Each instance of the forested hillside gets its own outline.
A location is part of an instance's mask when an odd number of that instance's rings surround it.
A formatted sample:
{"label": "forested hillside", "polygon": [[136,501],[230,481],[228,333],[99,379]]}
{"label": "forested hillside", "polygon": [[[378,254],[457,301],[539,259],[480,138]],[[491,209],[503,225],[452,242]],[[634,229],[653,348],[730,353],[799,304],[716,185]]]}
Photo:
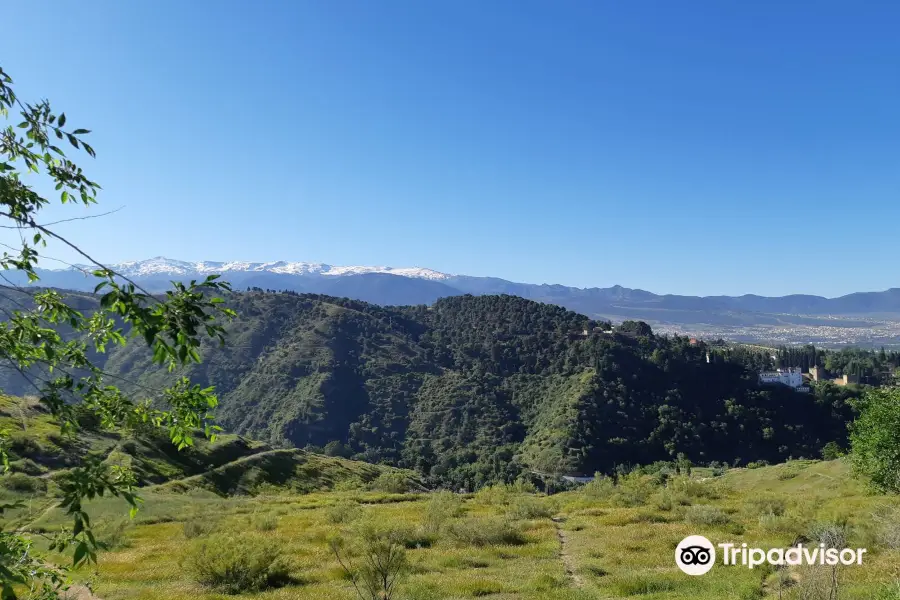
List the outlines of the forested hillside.
{"label": "forested hillside", "polygon": [[[414,468],[438,482],[473,488],[488,481],[513,479],[524,472],[590,474],[622,466],[670,459],[682,453],[696,463],[777,461],[792,457],[816,457],[830,440],[844,445],[851,410],[846,402],[853,390],[820,384],[812,395],[781,388],[758,388],[755,374],[734,360],[706,361],[706,350],[685,338],[654,335],[645,324],[629,323],[610,333],[608,326],[559,307],[510,296],[461,296],[441,300],[430,307],[383,307],[325,296],[253,291],[231,295],[229,302],[240,316],[228,326],[227,345],[203,347],[204,363],[191,366],[187,374],[200,385],[215,385],[220,395],[219,422],[227,430],[278,445],[327,448],[329,453]],[[104,367],[112,376],[129,381],[136,392],[151,395],[175,375],[151,365],[149,355],[136,345],[112,352]],[[11,378],[8,393],[28,393]]]}

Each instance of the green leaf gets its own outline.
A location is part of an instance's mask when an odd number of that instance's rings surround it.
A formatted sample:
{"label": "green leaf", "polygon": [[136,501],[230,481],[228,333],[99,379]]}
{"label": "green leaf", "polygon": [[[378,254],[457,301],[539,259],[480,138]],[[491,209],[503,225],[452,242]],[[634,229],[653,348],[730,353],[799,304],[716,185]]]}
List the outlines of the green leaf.
{"label": "green leaf", "polygon": [[59,127],[63,127],[65,125],[66,119],[65,113],[61,113],[58,120],[58,125]]}
{"label": "green leaf", "polygon": [[78,135],[89,134],[91,131],[87,129],[82,129],[80,128],[73,131],[73,135]]}
{"label": "green leaf", "polygon": [[78,544],[74,553],[73,559],[73,563],[76,565],[80,564],[86,557],[89,549],[87,543],[81,540]]}

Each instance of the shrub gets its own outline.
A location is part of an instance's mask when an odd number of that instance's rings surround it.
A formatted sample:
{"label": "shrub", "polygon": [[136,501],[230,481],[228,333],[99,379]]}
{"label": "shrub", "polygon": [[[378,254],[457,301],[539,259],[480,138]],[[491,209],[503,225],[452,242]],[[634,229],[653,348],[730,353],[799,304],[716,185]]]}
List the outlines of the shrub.
{"label": "shrub", "polygon": [[768,461],[763,460],[750,462],[746,465],[746,469],[755,469],[764,467],[769,465]]}
{"label": "shrub", "polygon": [[796,518],[785,515],[776,515],[771,513],[767,513],[759,516],[758,521],[761,529],[768,532],[773,532],[799,534],[803,529],[803,523]]}
{"label": "shrub", "polygon": [[42,455],[46,452],[39,441],[31,437],[19,436],[15,436],[8,439],[9,450],[20,457],[29,457]]}
{"label": "shrub", "polygon": [[840,520],[832,522],[819,522],[812,525],[809,530],[808,537],[812,540],[818,543],[825,544],[825,548],[836,548],[840,549],[846,547],[850,531],[849,525],[846,521]]}
{"label": "shrub", "polygon": [[844,452],[840,445],[833,441],[826,443],[821,452],[823,460],[828,461],[835,460],[843,456]]}
{"label": "shrub", "polygon": [[289,571],[281,549],[270,540],[264,540],[256,537],[236,536],[214,536],[196,542],[191,548],[185,565],[197,583],[224,593],[235,594],[258,591],[269,588],[282,586],[290,582]]}
{"label": "shrub", "polygon": [[509,506],[507,513],[512,519],[526,519],[549,518],[552,514],[550,508],[543,503],[537,498],[530,496],[517,496],[512,501]]}
{"label": "shrub", "polygon": [[362,600],[393,600],[401,581],[409,574],[410,568],[402,538],[403,533],[390,529],[380,529],[368,524],[361,528],[355,551],[340,537],[332,538],[329,542],[332,551],[340,566],[352,583],[358,597]]}
{"label": "shrub", "polygon": [[702,499],[713,500],[721,498],[721,482],[706,482],[686,477],[673,478],[669,483],[668,488],[676,494],[680,494],[691,499]]}
{"label": "shrub", "polygon": [[40,475],[46,472],[46,469],[42,467],[29,458],[26,458],[11,462],[12,471],[24,473],[28,475],[35,476]]}
{"label": "shrub", "polygon": [[432,494],[426,506],[423,518],[423,529],[426,533],[437,534],[441,532],[449,521],[460,516],[463,513],[462,502],[461,498],[452,492],[443,491]]}
{"label": "shrub", "polygon": [[718,508],[710,505],[695,505],[688,508],[685,513],[685,520],[690,523],[695,525],[710,526],[722,526],[727,525],[730,521],[728,515]]}
{"label": "shrub", "polygon": [[874,520],[877,527],[877,542],[884,547],[895,550],[900,548],[900,509],[895,509],[887,514],[876,514]]}
{"label": "shrub", "polygon": [[432,532],[428,532],[422,527],[417,528],[408,526],[394,528],[391,534],[394,540],[401,544],[405,548],[409,549],[424,548],[429,548],[437,541],[438,537],[437,533]]}
{"label": "shrub", "polygon": [[874,389],[866,392],[863,398],[853,404],[860,411],[857,419],[850,425],[851,457],[854,468],[857,473],[870,479],[873,486],[881,491],[900,492],[900,455],[896,450],[900,445],[900,389]]}
{"label": "shrub", "polygon": [[405,493],[409,491],[410,485],[407,477],[401,473],[397,472],[384,472],[370,483],[370,488],[376,491],[380,491],[388,493]]}
{"label": "shrub", "polygon": [[481,504],[493,506],[504,506],[508,504],[513,491],[510,486],[501,483],[481,487],[475,495],[475,501]]}
{"label": "shrub", "polygon": [[326,508],[325,513],[326,518],[330,523],[337,524],[342,524],[351,522],[359,518],[362,513],[362,509],[357,503],[347,500],[341,500],[336,503]]}
{"label": "shrub", "polygon": [[334,484],[332,490],[339,492],[348,492],[364,490],[366,487],[365,483],[356,476],[343,479]]}
{"label": "shrub", "polygon": [[584,485],[582,489],[582,493],[588,500],[596,502],[608,500],[613,494],[615,490],[614,482],[609,478],[597,473],[592,481]]}
{"label": "shrub", "polygon": [[667,488],[660,491],[653,496],[652,501],[656,508],[662,511],[671,511],[677,506],[689,506],[693,503],[688,496],[682,492],[677,492]]}
{"label": "shrub", "polygon": [[656,488],[653,482],[653,477],[643,475],[638,472],[633,472],[619,479],[613,497],[613,502],[616,506],[627,507],[641,506],[647,503],[651,495],[655,492]]}
{"label": "shrub", "polygon": [[214,524],[209,519],[196,517],[183,522],[183,534],[185,538],[192,539],[206,535],[212,532],[215,528]]}
{"label": "shrub", "polygon": [[337,457],[341,457],[345,458],[350,456],[352,454],[352,450],[343,445],[340,441],[334,440],[327,443],[322,451],[326,456]]}
{"label": "shrub", "polygon": [[29,476],[23,473],[11,473],[0,479],[6,489],[16,492],[25,493],[34,493],[40,491],[44,491],[47,487],[43,480]]}
{"label": "shrub", "polygon": [[106,550],[110,550],[126,548],[130,547],[130,542],[127,533],[132,525],[132,521],[126,517],[112,522],[104,523],[99,526],[94,528],[94,533],[102,547]]}
{"label": "shrub", "polygon": [[453,523],[449,528],[450,535],[458,542],[463,544],[481,547],[491,545],[520,545],[527,542],[520,528],[507,519],[496,517],[488,517],[486,518],[470,518]]}
{"label": "shrub", "polygon": [[780,498],[758,498],[749,501],[746,506],[748,511],[752,514],[762,516],[766,515],[783,516],[786,510],[786,505],[784,500]]}
{"label": "shrub", "polygon": [[256,530],[262,532],[268,532],[277,530],[278,520],[274,515],[267,514],[261,515],[253,519],[253,525]]}
{"label": "shrub", "polygon": [[519,478],[510,487],[514,492],[522,494],[534,494],[538,492],[537,488],[533,482],[527,479]]}

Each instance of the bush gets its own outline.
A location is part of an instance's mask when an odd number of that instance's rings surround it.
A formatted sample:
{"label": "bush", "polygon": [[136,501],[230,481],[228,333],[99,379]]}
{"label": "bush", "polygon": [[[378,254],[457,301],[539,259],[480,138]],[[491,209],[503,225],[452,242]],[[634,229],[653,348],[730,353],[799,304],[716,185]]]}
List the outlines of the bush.
{"label": "bush", "polygon": [[752,514],[760,516],[768,515],[779,516],[783,516],[786,510],[786,504],[784,500],[780,498],[758,498],[749,501],[746,506],[748,511]]}
{"label": "bush", "polygon": [[709,526],[722,526],[727,525],[730,521],[728,515],[718,508],[710,505],[696,505],[688,508],[685,513],[685,520],[689,523],[696,525]]}
{"label": "bush", "polygon": [[354,553],[342,537],[332,538],[329,542],[332,551],[340,566],[351,581],[360,600],[393,600],[401,581],[410,573],[410,566],[402,540],[403,534],[391,529],[379,529],[370,524],[365,524],[360,530],[356,551],[359,557],[355,562],[352,557]]}
{"label": "bush", "polygon": [[337,440],[334,440],[327,443],[322,451],[326,456],[347,458],[352,454],[352,450]]}
{"label": "bush", "polygon": [[347,500],[341,500],[336,503],[326,508],[325,513],[326,518],[330,523],[337,524],[342,524],[351,522],[359,518],[362,513],[362,509],[357,503]]}
{"label": "bush", "polygon": [[501,483],[481,487],[475,495],[475,501],[480,504],[492,506],[504,506],[508,504],[511,496],[514,491],[511,487]]}
{"label": "bush", "polygon": [[621,507],[630,507],[641,506],[647,503],[650,497],[656,490],[653,477],[643,475],[638,472],[633,472],[620,478],[615,488],[615,492],[612,499],[614,504]]}
{"label": "bush", "polygon": [[668,487],[673,493],[682,495],[693,500],[700,499],[714,500],[721,498],[721,492],[722,482],[705,482],[685,477],[678,477],[670,481]]}
{"label": "bush", "polygon": [[94,529],[94,533],[102,548],[106,550],[112,550],[126,548],[130,547],[130,541],[127,534],[133,523],[129,518],[123,518],[112,522],[103,523]]}
{"label": "bush", "polygon": [[31,437],[19,436],[9,438],[8,442],[10,451],[19,457],[25,458],[26,457],[39,456],[44,454],[45,450],[39,441]]}
{"label": "bush", "polygon": [[432,546],[437,541],[438,537],[437,533],[432,532],[428,532],[422,527],[417,528],[405,526],[393,529],[390,534],[393,539],[407,549],[428,548]]}
{"label": "bush", "polygon": [[538,492],[537,488],[533,482],[527,479],[519,478],[510,486],[511,490],[517,493],[524,494],[534,494]]}
{"label": "bush", "polygon": [[449,532],[452,538],[463,544],[481,547],[491,545],[520,545],[527,542],[520,528],[507,519],[495,517],[487,518],[471,518],[453,523],[449,528]]}
{"label": "bush", "polygon": [[11,491],[23,493],[33,493],[46,490],[46,484],[43,480],[29,476],[23,473],[11,473],[0,479],[4,487]]}
{"label": "bush", "polygon": [[677,506],[689,506],[693,503],[688,496],[682,492],[677,492],[667,488],[660,491],[652,497],[652,502],[660,511],[671,511]]}
{"label": "bush", "polygon": [[371,490],[389,493],[405,493],[409,491],[410,487],[408,478],[400,472],[384,472],[369,484]]}
{"label": "bush", "polygon": [[597,473],[592,481],[584,485],[582,489],[582,493],[588,500],[596,502],[604,501],[611,498],[615,490],[614,482],[609,478]]}
{"label": "bush", "polygon": [[264,540],[256,537],[234,536],[213,536],[193,544],[185,565],[197,583],[224,593],[233,594],[252,592],[285,585],[290,582],[289,571],[281,549],[270,540]]}
{"label": "bush", "polygon": [[24,458],[10,463],[11,469],[15,472],[19,472],[34,476],[40,475],[46,472],[46,469],[42,467],[29,458]]}
{"label": "bush", "polygon": [[185,538],[192,539],[210,534],[215,528],[214,524],[208,519],[195,517],[183,523],[183,534]]}
{"label": "bush", "polygon": [[510,503],[507,513],[512,519],[526,519],[549,518],[552,514],[550,508],[543,503],[537,498],[530,496],[517,496]]}
{"label": "bush", "polygon": [[253,525],[256,530],[262,532],[268,532],[277,530],[278,520],[274,515],[267,514],[265,515],[260,515],[253,519]]}
{"label": "bush", "polygon": [[860,411],[857,419],[850,425],[851,457],[854,468],[857,473],[870,479],[874,487],[881,491],[900,492],[900,454],[896,451],[900,444],[900,389],[874,389],[866,392],[862,399],[853,404]]}
{"label": "bush", "polygon": [[842,448],[836,442],[832,441],[826,444],[823,448],[821,453],[823,460],[828,461],[835,460],[843,456],[844,452]]}
{"label": "bush", "polygon": [[877,514],[873,516],[878,529],[877,536],[877,542],[884,547],[894,550],[900,549],[900,509],[895,509],[887,514]]}
{"label": "bush", "polygon": [[462,502],[461,498],[452,492],[443,491],[432,494],[426,506],[423,518],[423,530],[427,533],[438,535],[442,531],[449,521],[458,517],[463,513]]}

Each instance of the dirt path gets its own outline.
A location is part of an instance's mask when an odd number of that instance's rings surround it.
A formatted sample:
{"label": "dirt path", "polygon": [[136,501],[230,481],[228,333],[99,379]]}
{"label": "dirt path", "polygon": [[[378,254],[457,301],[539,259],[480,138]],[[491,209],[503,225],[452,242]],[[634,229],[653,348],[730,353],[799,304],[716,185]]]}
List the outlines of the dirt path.
{"label": "dirt path", "polygon": [[568,552],[568,539],[567,532],[562,528],[562,524],[565,523],[565,518],[557,516],[552,518],[560,544],[559,556],[565,570],[567,576],[575,587],[583,587],[584,582],[581,576],[576,573],[576,567],[574,557]]}
{"label": "dirt path", "polygon": [[81,585],[73,585],[67,591],[63,593],[62,598],[64,600],[101,600],[98,596],[94,595],[88,587]]}

